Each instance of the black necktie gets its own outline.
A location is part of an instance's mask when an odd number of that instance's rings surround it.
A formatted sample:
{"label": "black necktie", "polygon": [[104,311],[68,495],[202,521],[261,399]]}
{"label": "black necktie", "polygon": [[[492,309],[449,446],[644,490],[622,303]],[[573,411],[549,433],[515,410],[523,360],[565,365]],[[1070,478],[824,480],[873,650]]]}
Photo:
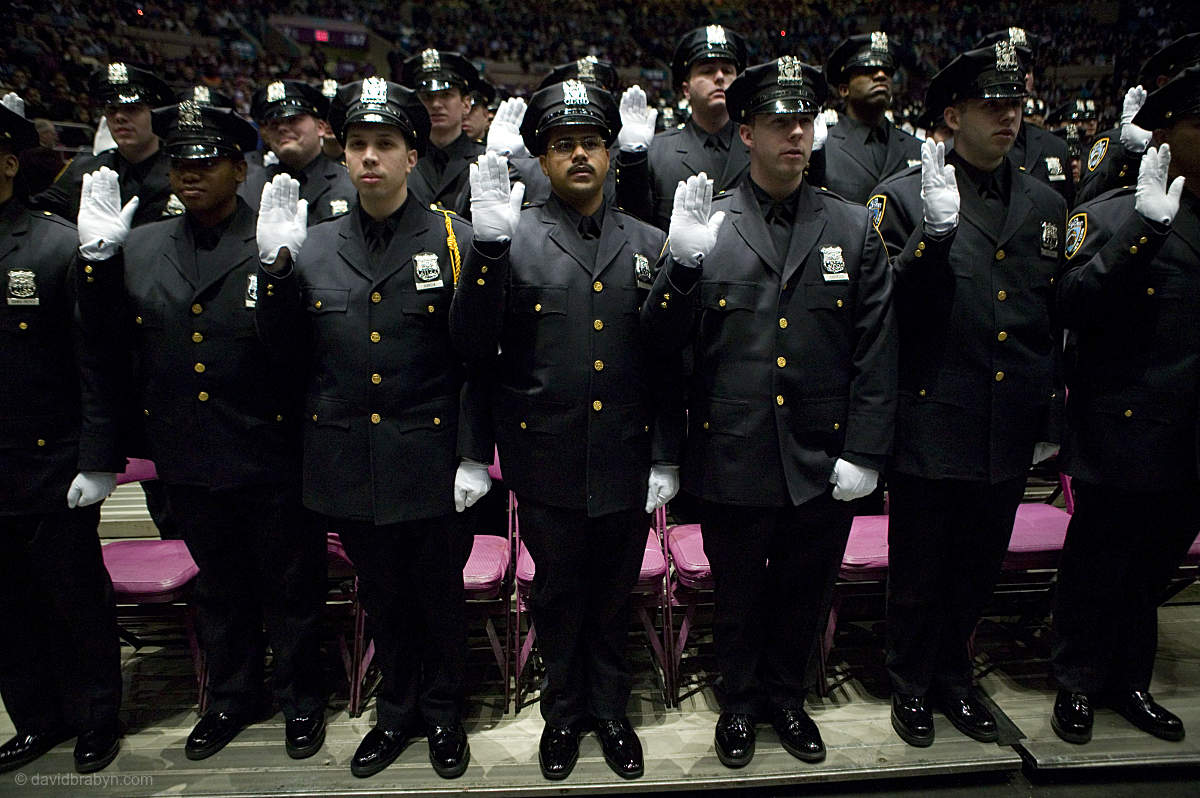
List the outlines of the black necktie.
{"label": "black necktie", "polygon": [[600,227],[593,216],[582,216],[579,223],[578,228],[579,234],[584,241],[597,239],[600,237],[601,231]]}
{"label": "black necktie", "polygon": [[790,245],[791,229],[794,218],[794,209],[790,202],[777,202],[771,201],[765,209],[764,217],[767,223],[769,233],[780,257],[786,259]]}
{"label": "black necktie", "polygon": [[388,229],[386,221],[374,220],[367,224],[365,231],[365,235],[369,251],[373,254],[378,254],[383,252],[387,245]]}
{"label": "black necktie", "polygon": [[720,151],[724,149],[723,143],[719,137],[715,134],[711,134],[706,137],[704,144],[705,149],[709,150]]}
{"label": "black necktie", "polygon": [[219,231],[215,228],[199,228],[194,231],[194,240],[197,250],[210,251],[216,248],[219,242],[221,236]]}

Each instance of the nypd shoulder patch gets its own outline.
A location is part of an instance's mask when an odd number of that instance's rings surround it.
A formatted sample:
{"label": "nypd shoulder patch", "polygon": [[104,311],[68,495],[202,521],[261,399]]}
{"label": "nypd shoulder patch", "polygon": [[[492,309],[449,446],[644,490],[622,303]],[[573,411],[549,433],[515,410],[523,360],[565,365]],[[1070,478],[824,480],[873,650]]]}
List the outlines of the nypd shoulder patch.
{"label": "nypd shoulder patch", "polygon": [[885,212],[887,199],[885,195],[877,194],[871,197],[866,206],[869,212],[871,221],[873,226],[878,229]]}
{"label": "nypd shoulder patch", "polygon": [[1066,229],[1065,246],[1065,255],[1069,260],[1076,254],[1086,239],[1087,231],[1087,213],[1074,214],[1068,221]]}
{"label": "nypd shoulder patch", "polygon": [[1096,170],[1106,155],[1109,144],[1109,137],[1102,137],[1095,142],[1091,148],[1088,155],[1087,162],[1088,171],[1093,172]]}

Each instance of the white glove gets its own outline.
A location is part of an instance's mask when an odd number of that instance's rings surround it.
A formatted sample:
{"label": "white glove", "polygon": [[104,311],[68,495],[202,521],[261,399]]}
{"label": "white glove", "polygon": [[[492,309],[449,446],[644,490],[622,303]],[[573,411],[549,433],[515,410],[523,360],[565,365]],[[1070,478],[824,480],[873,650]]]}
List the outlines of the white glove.
{"label": "white glove", "polygon": [[838,457],[828,481],[835,486],[831,494],[835,500],[850,501],[867,496],[876,488],[878,481],[878,471],[868,468],[861,467]]}
{"label": "white glove", "polygon": [[67,504],[69,508],[86,507],[101,501],[108,497],[116,487],[116,474],[107,472],[81,472],[76,475],[68,489],[67,498]]}
{"label": "white glove", "polygon": [[501,102],[496,112],[487,134],[486,151],[508,156],[524,157],[528,155],[520,130],[527,106],[524,98],[508,98]]}
{"label": "white glove", "polygon": [[812,151],[814,153],[821,150],[824,146],[828,137],[828,125],[824,113],[818,113],[814,118],[813,124],[814,132]]}
{"label": "white glove", "polygon": [[23,99],[14,92],[9,92],[0,98],[0,102],[4,107],[23,118],[25,117],[25,104]]}
{"label": "white glove", "polygon": [[635,85],[627,89],[623,94],[620,101],[619,110],[622,126],[617,137],[617,142],[621,151],[632,152],[646,151],[654,136],[658,110],[648,107],[645,93],[639,86]]}
{"label": "white glove", "polygon": [[650,513],[669,502],[678,492],[680,486],[679,465],[652,465],[649,476],[645,512]]}
{"label": "white glove", "polygon": [[1169,145],[1165,143],[1158,147],[1148,147],[1141,160],[1135,195],[1135,210],[1148,220],[1170,225],[1178,211],[1185,180],[1182,176],[1176,177],[1168,189],[1167,183],[1169,167],[1171,158]]}
{"label": "white glove", "polygon": [[108,150],[116,148],[117,145],[112,135],[108,125],[106,116],[102,116],[99,122],[93,141],[92,154],[95,155]]}
{"label": "white glove", "polygon": [[139,198],[135,195],[122,208],[118,175],[106,166],[102,166],[98,171],[83,175],[80,204],[77,225],[81,256],[86,260],[98,261],[113,257],[127,239],[131,229],[133,217],[139,204]]}
{"label": "white glove", "polygon": [[671,256],[676,260],[689,266],[698,266],[714,246],[718,232],[725,217],[724,211],[713,214],[711,210],[714,183],[702,172],[677,183],[669,226],[668,241]]}
{"label": "white glove", "polygon": [[479,156],[477,162],[470,165],[471,210],[474,240],[487,242],[511,240],[518,226],[525,187],[521,181],[510,185],[507,157],[488,150]]}
{"label": "white glove", "polygon": [[293,261],[297,259],[307,236],[307,200],[299,198],[300,181],[285,174],[279,174],[263,186],[257,222],[256,237],[260,261],[266,265],[274,264],[282,249],[287,249]]}
{"label": "white glove", "polygon": [[1120,140],[1125,149],[1133,153],[1143,153],[1149,144],[1153,133],[1133,124],[1132,120],[1140,110],[1146,99],[1147,93],[1141,84],[1128,89],[1125,95],[1120,120]]}
{"label": "white glove", "polygon": [[279,160],[278,156],[274,151],[268,150],[263,154],[263,164],[264,168],[279,164]]}
{"label": "white glove", "polygon": [[453,492],[456,512],[461,512],[472,506],[480,499],[487,494],[491,486],[491,481],[487,465],[463,459],[460,463],[455,476]]}
{"label": "white glove", "polygon": [[958,225],[960,202],[954,167],[945,165],[945,143],[926,139],[922,146],[921,158],[922,162],[921,192],[924,214],[924,223],[930,232],[936,234],[947,233]]}
{"label": "white glove", "polygon": [[1047,442],[1036,442],[1032,462],[1033,465],[1040,463],[1058,454],[1060,449],[1059,444]]}

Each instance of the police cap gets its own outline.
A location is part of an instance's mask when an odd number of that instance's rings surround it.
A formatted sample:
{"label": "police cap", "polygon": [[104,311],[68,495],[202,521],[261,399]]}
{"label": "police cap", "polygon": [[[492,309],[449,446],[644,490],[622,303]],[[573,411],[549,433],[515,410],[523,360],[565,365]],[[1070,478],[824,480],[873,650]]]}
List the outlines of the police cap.
{"label": "police cap", "polygon": [[573,80],[598,86],[615,94],[620,88],[618,73],[613,65],[607,61],[602,61],[593,56],[586,57],[554,67],[538,86],[539,90],[553,84]]}
{"label": "police cap", "polygon": [[479,79],[479,72],[472,63],[459,53],[430,48],[406,59],[402,66],[402,83],[414,90],[424,92],[433,92],[457,87],[464,95]]}
{"label": "police cap", "polygon": [[530,153],[540,155],[545,153],[548,132],[553,128],[566,125],[581,126],[593,126],[601,129],[604,133],[606,144],[611,146],[621,126],[617,105],[611,93],[597,86],[573,79],[542,88],[530,98],[529,105],[521,126],[521,135]]}
{"label": "police cap", "polygon": [[678,42],[671,61],[672,77],[676,87],[687,79],[691,66],[698,61],[709,59],[721,59],[733,62],[739,73],[747,66],[747,51],[745,41],[741,35],[720,25],[710,25],[691,30],[683,35]]}
{"label": "police cap", "polygon": [[100,105],[144,104],[152,108],[173,104],[176,100],[166,83],[149,71],[124,62],[115,62],[100,67],[92,73],[89,79],[88,91],[92,100]]}
{"label": "police cap", "polygon": [[1200,64],[1186,68],[1165,84],[1148,95],[1144,104],[1133,120],[1133,124],[1148,130],[1170,127],[1179,118],[1200,115]]}
{"label": "police cap", "polygon": [[152,116],[153,131],[165,142],[164,149],[172,159],[190,160],[227,157],[237,160],[257,148],[258,135],[254,126],[231,109],[205,105],[189,100],[178,104],[154,109]]}
{"label": "police cap", "polygon": [[353,124],[368,124],[389,125],[399,128],[410,146],[419,153],[424,153],[429,139],[430,123],[428,113],[412,90],[379,77],[372,77],[352,82],[339,87],[330,112],[330,124],[339,142],[344,145],[348,127]]}
{"label": "police cap", "polygon": [[319,119],[325,118],[328,112],[329,101],[319,89],[297,80],[278,80],[257,89],[252,96],[251,115],[260,126],[268,122],[289,117],[306,114]]}
{"label": "police cap", "polygon": [[820,111],[827,97],[826,82],[818,69],[791,56],[783,56],[773,61],[746,69],[730,85],[726,93],[726,102],[731,119],[740,123],[749,123],[755,114],[784,114],[801,113],[814,115]]}
{"label": "police cap", "polygon": [[896,60],[886,32],[877,31],[871,33],[851,36],[840,44],[829,57],[825,67],[825,75],[831,86],[835,86],[847,83],[851,76],[851,71],[857,69],[873,70],[883,68],[890,74],[896,70]]}

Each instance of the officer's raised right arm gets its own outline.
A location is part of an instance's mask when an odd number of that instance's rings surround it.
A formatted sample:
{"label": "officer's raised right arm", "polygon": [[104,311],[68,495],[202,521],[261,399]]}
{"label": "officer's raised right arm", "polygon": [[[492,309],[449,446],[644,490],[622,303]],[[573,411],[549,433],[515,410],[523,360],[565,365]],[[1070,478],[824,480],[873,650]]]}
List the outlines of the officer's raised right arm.
{"label": "officer's raised right arm", "polygon": [[299,280],[293,264],[307,238],[307,201],[299,198],[299,182],[282,173],[265,185],[261,195],[256,234],[260,263],[258,278],[259,287],[255,310],[255,320],[259,338],[268,349],[279,355],[294,355],[305,339],[302,333],[303,321]]}

